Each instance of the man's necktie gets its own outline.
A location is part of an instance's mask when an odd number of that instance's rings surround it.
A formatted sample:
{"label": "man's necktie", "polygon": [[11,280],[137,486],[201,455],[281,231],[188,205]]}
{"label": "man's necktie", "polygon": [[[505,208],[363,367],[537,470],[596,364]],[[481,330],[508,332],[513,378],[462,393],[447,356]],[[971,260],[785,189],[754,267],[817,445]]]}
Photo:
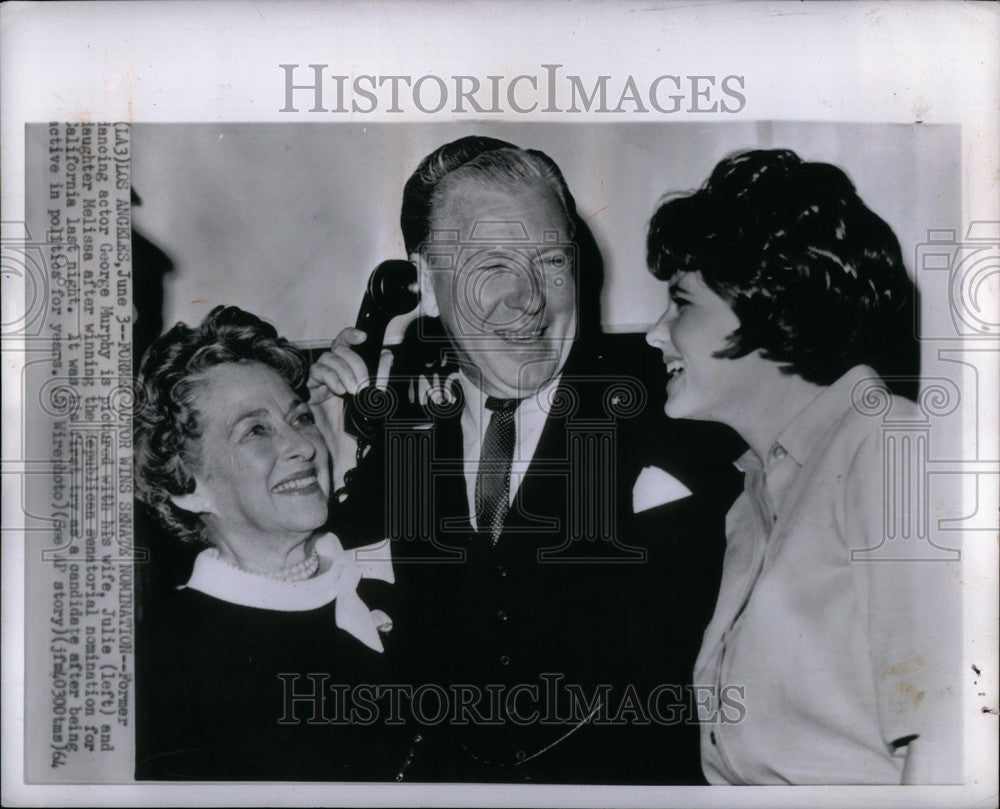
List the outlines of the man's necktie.
{"label": "man's necktie", "polygon": [[502,531],[504,520],[509,509],[510,476],[516,433],[514,414],[520,400],[488,397],[485,405],[492,414],[483,442],[475,489],[476,516],[479,530],[489,533],[492,543],[496,544]]}

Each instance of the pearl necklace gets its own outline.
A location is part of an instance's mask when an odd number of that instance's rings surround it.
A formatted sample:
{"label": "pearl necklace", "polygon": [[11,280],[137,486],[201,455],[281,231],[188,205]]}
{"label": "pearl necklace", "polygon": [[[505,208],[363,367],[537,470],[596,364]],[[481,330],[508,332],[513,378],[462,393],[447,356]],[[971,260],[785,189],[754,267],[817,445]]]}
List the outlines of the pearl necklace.
{"label": "pearl necklace", "polygon": [[243,572],[277,581],[290,582],[304,581],[313,577],[319,568],[320,560],[318,550],[314,547],[311,552],[306,558],[292,566],[274,571],[262,572],[247,570],[234,562],[221,556],[217,548],[211,548],[210,552],[212,556],[222,562]]}

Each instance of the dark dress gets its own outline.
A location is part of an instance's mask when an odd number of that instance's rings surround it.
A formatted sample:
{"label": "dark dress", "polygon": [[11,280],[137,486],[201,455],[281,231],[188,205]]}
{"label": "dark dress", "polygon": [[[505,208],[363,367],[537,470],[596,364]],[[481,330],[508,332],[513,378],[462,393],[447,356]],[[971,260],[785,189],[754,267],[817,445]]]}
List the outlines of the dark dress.
{"label": "dark dress", "polygon": [[[272,780],[393,780],[406,759],[413,726],[387,724],[385,713],[366,723],[380,709],[373,697],[366,702],[364,689],[345,690],[366,684],[374,686],[391,680],[393,635],[384,635],[385,653],[378,653],[335,624],[333,602],[317,609],[287,612],[236,605],[191,589],[178,591],[146,634],[146,648],[138,649],[139,673],[136,773],[137,779]],[[364,578],[356,590],[365,605],[373,609],[391,599],[391,584]]]}

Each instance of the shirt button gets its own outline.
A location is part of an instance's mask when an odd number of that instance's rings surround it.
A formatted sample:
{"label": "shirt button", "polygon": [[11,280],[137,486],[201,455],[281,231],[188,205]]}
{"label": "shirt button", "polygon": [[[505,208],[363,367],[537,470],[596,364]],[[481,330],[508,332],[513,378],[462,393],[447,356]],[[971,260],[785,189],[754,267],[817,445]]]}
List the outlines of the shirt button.
{"label": "shirt button", "polygon": [[507,655],[500,655],[499,661],[502,666],[508,666],[510,662],[510,657]]}
{"label": "shirt button", "polygon": [[712,744],[713,745],[717,745],[716,738],[714,731],[713,731],[711,732],[710,733],[710,740]]}
{"label": "shirt button", "polygon": [[787,455],[787,451],[780,444],[776,444],[772,450],[773,456],[777,459],[784,459]]}

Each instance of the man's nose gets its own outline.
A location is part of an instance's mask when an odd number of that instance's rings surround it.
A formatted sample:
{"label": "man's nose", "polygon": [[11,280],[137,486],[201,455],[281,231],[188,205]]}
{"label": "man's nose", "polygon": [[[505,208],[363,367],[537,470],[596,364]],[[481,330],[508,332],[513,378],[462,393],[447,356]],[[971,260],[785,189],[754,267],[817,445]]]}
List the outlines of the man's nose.
{"label": "man's nose", "polygon": [[675,308],[672,302],[667,307],[667,308],[653,326],[646,332],[646,340],[649,345],[662,351],[665,351],[673,347],[670,335],[670,327],[675,315]]}
{"label": "man's nose", "polygon": [[531,316],[538,313],[545,306],[545,292],[541,274],[533,268],[526,266],[510,276],[503,299],[505,306],[510,309]]}

